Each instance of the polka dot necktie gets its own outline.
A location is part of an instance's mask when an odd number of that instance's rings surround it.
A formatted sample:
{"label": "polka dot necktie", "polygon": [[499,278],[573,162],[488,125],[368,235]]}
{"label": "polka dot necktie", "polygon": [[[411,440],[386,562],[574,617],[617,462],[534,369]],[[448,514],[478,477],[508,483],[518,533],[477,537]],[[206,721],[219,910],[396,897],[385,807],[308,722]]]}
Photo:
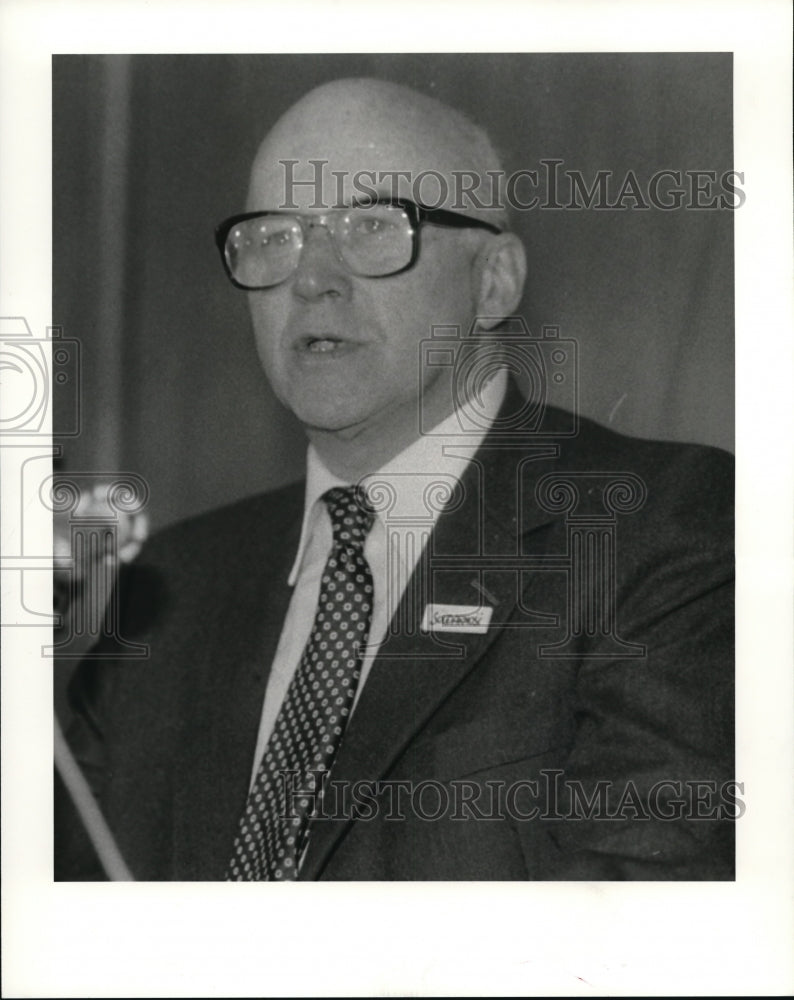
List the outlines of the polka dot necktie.
{"label": "polka dot necktie", "polygon": [[360,648],[366,643],[372,614],[373,585],[371,572],[362,551],[374,518],[362,491],[354,487],[332,488],[322,496],[332,520],[333,544],[321,581],[318,605],[312,631],[282,705],[239,824],[226,880],[296,880],[317,795],[300,796],[300,790],[322,787],[319,783],[330,772],[353,704],[361,670]]}

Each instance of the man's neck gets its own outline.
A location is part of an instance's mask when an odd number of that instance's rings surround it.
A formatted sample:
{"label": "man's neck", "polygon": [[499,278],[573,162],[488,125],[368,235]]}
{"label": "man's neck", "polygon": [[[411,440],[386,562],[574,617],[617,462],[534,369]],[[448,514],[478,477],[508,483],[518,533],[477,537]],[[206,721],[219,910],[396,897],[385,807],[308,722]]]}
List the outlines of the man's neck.
{"label": "man's neck", "polygon": [[377,419],[357,426],[331,431],[315,428],[307,428],[307,435],[327,469],[342,480],[355,483],[364,476],[374,473],[420,438],[423,432],[436,426],[453,412],[452,397],[449,391],[440,392],[436,391],[426,393],[422,400],[420,425],[420,406],[416,400],[379,414]]}
{"label": "man's neck", "polygon": [[[391,412],[377,423],[338,431],[329,431],[307,427],[307,434],[319,457],[330,472],[341,480],[352,483],[379,470],[417,441],[426,433],[440,424],[454,412],[449,393],[425,396],[419,425],[419,407],[414,405],[401,411]],[[491,399],[495,417],[506,388],[506,373],[493,383],[495,394]]]}
{"label": "man's neck", "polygon": [[309,437],[324,465],[339,479],[353,483],[381,468],[420,437],[417,426],[407,427],[395,424],[388,435],[371,433],[367,428],[357,433],[347,434],[311,429],[307,431]]}

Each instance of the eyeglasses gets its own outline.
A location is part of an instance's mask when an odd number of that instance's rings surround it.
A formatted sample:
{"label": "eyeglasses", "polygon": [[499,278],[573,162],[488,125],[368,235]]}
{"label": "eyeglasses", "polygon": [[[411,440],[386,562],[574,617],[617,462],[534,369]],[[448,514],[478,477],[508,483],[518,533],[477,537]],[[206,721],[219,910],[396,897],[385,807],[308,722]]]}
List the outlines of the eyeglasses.
{"label": "eyeglasses", "polygon": [[216,227],[215,238],[226,271],[233,284],[242,289],[251,290],[268,288],[287,280],[297,268],[308,230],[320,226],[326,228],[338,256],[353,274],[368,277],[380,277],[396,274],[411,267],[418,257],[420,228],[424,223],[453,228],[481,228],[493,233],[501,233],[501,229],[493,224],[462,214],[439,208],[427,208],[404,199],[384,199],[335,209],[315,215],[278,211],[251,212],[231,217]]}

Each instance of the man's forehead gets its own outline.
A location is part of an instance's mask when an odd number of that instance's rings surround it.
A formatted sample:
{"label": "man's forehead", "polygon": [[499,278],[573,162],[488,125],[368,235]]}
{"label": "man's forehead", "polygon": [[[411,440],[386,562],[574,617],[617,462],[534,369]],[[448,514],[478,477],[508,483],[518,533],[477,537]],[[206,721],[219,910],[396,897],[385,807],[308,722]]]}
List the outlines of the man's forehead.
{"label": "man's forehead", "polygon": [[415,197],[418,189],[435,203],[443,200],[444,187],[451,184],[455,174],[481,172],[495,165],[495,153],[489,163],[483,163],[483,143],[461,115],[437,101],[398,86],[370,80],[372,87],[364,87],[365,81],[341,81],[313,92],[286,113],[263,141],[253,164],[248,208],[298,207],[304,209],[334,206],[342,200],[349,202],[371,190],[382,196]]}
{"label": "man's forehead", "polygon": [[452,188],[452,176],[465,168],[461,160],[453,167],[433,156],[411,157],[403,152],[396,156],[378,155],[367,149],[347,149],[344,156],[338,156],[327,145],[302,156],[299,150],[288,150],[271,158],[252,174],[249,202],[251,208],[322,210],[367,200],[373,196],[403,198],[429,204],[446,201],[445,192]]}

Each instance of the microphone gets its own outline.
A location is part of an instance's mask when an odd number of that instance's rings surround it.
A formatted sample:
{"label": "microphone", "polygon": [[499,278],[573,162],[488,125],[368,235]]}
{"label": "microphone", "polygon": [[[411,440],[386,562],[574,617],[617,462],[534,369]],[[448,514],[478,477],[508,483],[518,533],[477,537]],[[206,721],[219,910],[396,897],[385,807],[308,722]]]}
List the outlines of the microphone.
{"label": "microphone", "polygon": [[54,746],[56,766],[73,803],[106,874],[111,881],[135,881],[99,808],[92,792],[63,735],[57,716],[54,716]]}

